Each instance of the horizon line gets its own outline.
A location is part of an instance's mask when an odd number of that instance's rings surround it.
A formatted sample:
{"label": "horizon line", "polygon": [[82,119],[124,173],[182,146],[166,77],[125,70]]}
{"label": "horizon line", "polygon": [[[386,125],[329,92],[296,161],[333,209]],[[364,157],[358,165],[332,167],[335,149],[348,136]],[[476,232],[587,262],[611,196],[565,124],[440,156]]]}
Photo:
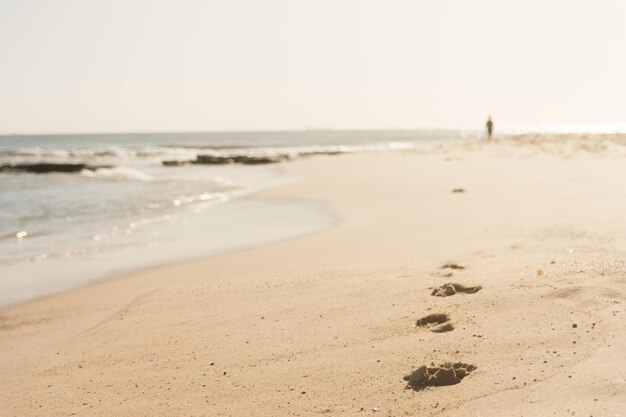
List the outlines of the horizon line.
{"label": "horizon line", "polygon": [[160,130],[162,131],[148,130],[108,131],[87,131],[65,132],[61,131],[55,132],[0,132],[0,137],[13,136],[96,136],[119,135],[139,135],[143,134],[147,135],[166,134],[203,134],[207,133],[216,134],[243,133],[285,133],[318,132],[358,132],[425,131],[473,131],[482,129],[458,128],[426,128],[413,127],[409,128],[313,128],[291,129],[262,129],[254,130],[250,129],[216,130]]}
{"label": "horizon line", "polygon": [[[474,127],[470,128],[458,127],[453,128],[433,127],[411,127],[403,128],[399,127],[381,128],[355,128],[309,127],[298,129],[261,129],[255,130],[251,129],[215,130],[163,130],[159,131],[151,130],[103,131],[94,131],[20,132],[0,132],[0,137],[31,136],[98,136],[131,135],[204,134],[270,133],[295,133],[318,132],[337,132],[341,133],[358,132],[406,132],[417,131],[448,132],[477,132],[485,129]],[[506,134],[538,133],[626,133],[626,122],[585,122],[581,123],[512,124],[499,125],[499,131]]]}

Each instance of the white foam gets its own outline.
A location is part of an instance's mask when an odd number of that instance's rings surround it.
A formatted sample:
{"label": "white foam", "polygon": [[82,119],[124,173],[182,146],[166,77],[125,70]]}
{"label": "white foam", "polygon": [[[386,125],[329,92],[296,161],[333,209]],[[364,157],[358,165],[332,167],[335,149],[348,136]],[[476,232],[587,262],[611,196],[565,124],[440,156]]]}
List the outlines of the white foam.
{"label": "white foam", "polygon": [[58,163],[97,162],[105,162],[117,164],[127,164],[127,161],[155,161],[159,163],[164,159],[193,159],[200,151],[200,149],[173,148],[169,147],[151,146],[132,148],[128,148],[115,146],[105,146],[107,147],[81,148],[44,148],[40,147],[20,148],[13,151],[3,153],[0,159],[9,163],[28,162],[44,162],[46,161]]}
{"label": "white foam", "polygon": [[415,144],[403,142],[383,142],[374,144],[350,145],[316,145],[238,148],[224,148],[218,149],[203,147],[152,146],[128,147],[111,146],[88,148],[46,148],[38,147],[22,148],[3,154],[0,159],[7,163],[34,162],[74,163],[81,162],[95,164],[126,165],[160,165],[163,160],[193,160],[200,154],[234,157],[238,156],[261,157],[285,156],[291,158],[296,158],[307,154],[344,153],[351,153],[414,148]]}
{"label": "white foam", "polygon": [[94,170],[85,170],[81,171],[81,175],[92,178],[95,178],[111,180],[125,180],[148,181],[154,180],[152,179],[154,178],[136,169],[128,167],[120,166],[121,167],[106,168],[102,168]]}
{"label": "white foam", "polygon": [[[391,150],[413,149],[416,145],[411,143],[401,142],[386,142],[381,143],[358,145],[317,145],[286,147],[266,147],[254,148],[254,147],[242,149],[238,148],[228,149],[220,149],[198,148],[193,151],[196,155],[201,154],[212,155],[224,157],[235,157],[239,156],[256,157],[280,157],[285,156],[291,158],[296,158],[313,154],[329,154],[338,153],[340,154],[347,153],[369,152]],[[192,148],[187,150],[191,152]]]}

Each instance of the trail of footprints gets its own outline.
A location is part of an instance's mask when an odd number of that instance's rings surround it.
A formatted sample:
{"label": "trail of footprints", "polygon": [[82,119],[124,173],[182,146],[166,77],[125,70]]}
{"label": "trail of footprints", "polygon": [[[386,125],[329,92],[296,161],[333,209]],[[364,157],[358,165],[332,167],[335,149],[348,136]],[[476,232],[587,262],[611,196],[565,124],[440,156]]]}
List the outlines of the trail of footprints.
{"label": "trail of footprints", "polygon": [[[477,368],[476,366],[459,362],[448,362],[438,365],[432,364],[428,366],[422,366],[416,369],[403,378],[407,383],[407,389],[412,389],[418,391],[430,386],[436,387],[454,385],[459,383],[468,375]],[[434,313],[418,319],[416,323],[416,327],[426,329],[435,333],[442,333],[454,330],[454,326],[448,314],[442,313]],[[443,297],[452,296],[458,294],[474,294],[481,290],[482,286],[466,286],[456,283],[447,283],[433,289],[430,296]],[[436,272],[432,275],[448,278],[454,274],[450,270],[465,270],[465,267],[454,263],[446,263]]]}

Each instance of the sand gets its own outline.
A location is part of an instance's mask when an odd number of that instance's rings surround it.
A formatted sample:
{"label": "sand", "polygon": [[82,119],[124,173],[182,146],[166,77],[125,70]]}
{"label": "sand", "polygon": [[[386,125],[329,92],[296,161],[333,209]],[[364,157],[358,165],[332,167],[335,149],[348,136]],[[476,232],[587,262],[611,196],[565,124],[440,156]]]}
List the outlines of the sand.
{"label": "sand", "polygon": [[287,416],[291,415],[492,416],[624,416],[626,407],[626,185],[626,138],[622,136],[528,136],[500,139],[495,143],[450,144],[417,150],[313,158],[283,164],[286,173],[302,178],[299,182],[263,193],[255,198],[317,199],[326,202],[340,220],[335,227],[310,235],[257,248],[147,270],[0,311],[0,416]]}

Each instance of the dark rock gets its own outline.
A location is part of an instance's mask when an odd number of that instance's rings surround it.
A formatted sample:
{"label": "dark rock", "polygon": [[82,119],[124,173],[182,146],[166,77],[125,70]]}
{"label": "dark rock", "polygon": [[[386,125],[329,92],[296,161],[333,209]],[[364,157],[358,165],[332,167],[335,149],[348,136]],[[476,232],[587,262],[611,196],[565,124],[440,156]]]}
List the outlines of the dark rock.
{"label": "dark rock", "polygon": [[302,152],[298,154],[298,156],[303,157],[316,156],[320,156],[324,155],[331,156],[337,155],[345,153],[346,152],[338,151],[308,151],[306,152]]}
{"label": "dark rock", "polygon": [[287,159],[286,155],[274,156],[260,157],[239,155],[232,158],[235,163],[245,164],[250,165],[260,164],[277,163]]}
{"label": "dark rock", "polygon": [[200,164],[230,164],[235,162],[232,158],[223,156],[205,155],[197,155],[196,159],[193,163]]}
{"label": "dark rock", "polygon": [[198,155],[194,163],[199,164],[231,164],[235,163],[239,164],[252,165],[262,164],[277,163],[287,159],[287,155],[273,156],[251,156],[243,155],[227,156],[205,155]]}
{"label": "dark rock", "polygon": [[59,172],[66,173],[72,173],[79,172],[83,170],[94,170],[102,168],[109,168],[112,166],[92,166],[81,163],[23,163],[19,164],[8,164],[0,166],[0,172],[27,172],[40,174],[45,173]]}
{"label": "dark rock", "polygon": [[180,161],[176,160],[163,160],[162,163],[162,165],[167,166],[181,166],[191,164],[195,162],[192,160],[184,160]]}
{"label": "dark rock", "polygon": [[234,155],[217,155],[205,154],[197,155],[196,160],[165,160],[161,162],[165,166],[181,166],[189,164],[200,164],[215,165],[232,164],[255,165],[277,163],[288,160],[312,156],[327,155],[336,155],[344,153],[340,151],[309,151],[300,153],[294,155],[286,153],[268,156]]}

